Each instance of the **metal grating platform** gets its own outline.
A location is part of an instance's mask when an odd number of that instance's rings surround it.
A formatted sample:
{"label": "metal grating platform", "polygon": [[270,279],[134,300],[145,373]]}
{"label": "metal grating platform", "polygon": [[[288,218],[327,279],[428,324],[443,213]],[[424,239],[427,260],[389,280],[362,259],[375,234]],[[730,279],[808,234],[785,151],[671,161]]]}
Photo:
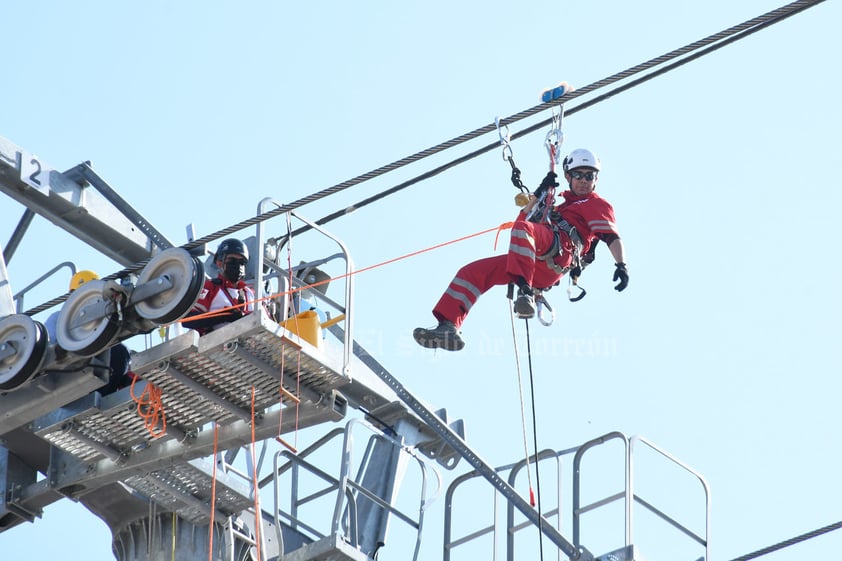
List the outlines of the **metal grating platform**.
{"label": "metal grating platform", "polygon": [[[131,388],[127,388],[105,397],[95,392],[47,415],[35,420],[32,425],[33,432],[53,445],[82,461],[98,460],[106,457],[115,460],[135,449],[143,448],[154,438],[145,427],[143,420],[137,413],[137,405],[131,398]],[[147,383],[139,381],[134,388],[134,392],[142,392]]]}
{"label": "metal grating platform", "polygon": [[252,387],[254,391],[255,410],[260,411],[282,402],[289,404],[292,400],[281,393],[281,382],[286,391],[299,397],[303,403],[320,401],[322,395],[346,383],[348,378],[339,374],[341,362],[324,351],[299,338],[257,312],[202,337],[191,331],[146,351],[132,355],[132,371],[162,390],[162,400],[168,420],[183,430],[190,430],[211,421],[223,424],[239,420],[249,420],[251,413]]}
{"label": "metal grating platform", "polygon": [[[181,517],[195,524],[207,524],[210,520],[210,508],[213,479],[213,466],[210,461],[201,459],[159,470],[144,476],[134,476],[126,479],[125,484],[146,496],[167,511],[174,511]],[[221,471],[216,474],[216,507],[219,514],[218,519],[247,510],[254,505],[249,486],[242,481],[233,479]]]}

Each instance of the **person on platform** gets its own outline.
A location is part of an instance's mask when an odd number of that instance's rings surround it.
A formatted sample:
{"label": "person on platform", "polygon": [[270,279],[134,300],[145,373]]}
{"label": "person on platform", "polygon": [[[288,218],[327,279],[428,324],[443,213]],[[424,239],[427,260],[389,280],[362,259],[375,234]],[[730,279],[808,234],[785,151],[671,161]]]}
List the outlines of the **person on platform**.
{"label": "person on platform", "polygon": [[230,238],[221,242],[214,256],[214,260],[219,272],[216,278],[206,279],[198,300],[186,317],[201,315],[199,319],[191,320],[187,319],[182,322],[184,327],[195,329],[203,335],[253,312],[255,297],[254,291],[244,283],[245,269],[249,259],[248,249],[240,239]]}

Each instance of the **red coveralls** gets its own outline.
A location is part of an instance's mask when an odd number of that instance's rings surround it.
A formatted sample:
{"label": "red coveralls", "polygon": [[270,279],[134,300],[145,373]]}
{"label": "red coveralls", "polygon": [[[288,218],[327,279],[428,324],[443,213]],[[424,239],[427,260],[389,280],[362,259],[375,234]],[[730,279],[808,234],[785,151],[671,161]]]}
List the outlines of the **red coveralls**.
{"label": "red coveralls", "polygon": [[[246,305],[235,308],[245,315],[254,312],[255,293],[241,280],[235,283],[221,277],[214,279],[206,279],[201,294],[191,310],[191,314],[220,310],[238,305],[238,299],[241,295]],[[220,322],[209,328],[196,328],[202,335],[231,321],[231,317],[220,316]]]}
{"label": "red coveralls", "polygon": [[[520,275],[529,285],[535,288],[544,289],[551,287],[563,276],[538,257],[547,253],[553,244],[554,232],[550,224],[525,221],[525,214],[521,212],[513,225],[507,254],[480,259],[461,268],[433,309],[433,315],[440,321],[449,321],[459,328],[480,296],[493,286],[514,283]],[[580,198],[568,190],[563,192],[564,201],[554,209],[562,218],[575,227],[584,245],[581,249],[583,255],[598,235],[605,234],[618,235],[612,206],[594,192]],[[559,253],[552,259],[559,268],[571,267],[575,248],[566,232],[561,231]]]}

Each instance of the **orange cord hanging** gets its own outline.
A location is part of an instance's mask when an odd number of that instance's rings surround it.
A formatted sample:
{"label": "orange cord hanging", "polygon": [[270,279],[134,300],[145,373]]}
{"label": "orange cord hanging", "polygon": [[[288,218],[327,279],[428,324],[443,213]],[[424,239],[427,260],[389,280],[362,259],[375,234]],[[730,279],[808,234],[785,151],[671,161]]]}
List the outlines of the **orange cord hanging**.
{"label": "orange cord hanging", "polygon": [[144,419],[145,428],[153,438],[157,438],[166,434],[166,415],[163,407],[162,398],[162,390],[158,387],[151,383],[147,382],[144,390],[140,396],[135,396],[135,384],[139,378],[135,376],[132,381],[130,389],[130,395],[133,401],[137,402],[137,411],[139,416]]}

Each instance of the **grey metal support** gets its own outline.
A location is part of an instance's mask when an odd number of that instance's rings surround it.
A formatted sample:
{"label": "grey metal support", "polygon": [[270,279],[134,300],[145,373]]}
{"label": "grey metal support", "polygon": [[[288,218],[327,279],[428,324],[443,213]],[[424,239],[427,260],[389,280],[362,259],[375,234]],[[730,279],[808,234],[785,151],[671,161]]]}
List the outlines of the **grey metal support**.
{"label": "grey metal support", "polygon": [[87,181],[95,188],[116,208],[148,237],[153,245],[162,250],[173,247],[172,243],[161,233],[156,229],[128,203],[113,190],[90,166],[90,162],[85,162],[68,171],[64,175],[71,176],[77,169],[83,179]]}
{"label": "grey metal support", "polygon": [[16,251],[19,244],[34,218],[35,214],[31,209],[27,208],[19,221],[6,246],[2,253],[3,258],[7,264],[11,259]]}
{"label": "grey metal support", "polygon": [[6,267],[5,259],[3,257],[2,252],[0,252],[0,318],[6,317],[15,313],[15,308],[14,301]]}
{"label": "grey metal support", "polygon": [[0,191],[29,209],[35,212],[123,266],[131,266],[148,259],[152,256],[152,248],[158,241],[143,233],[145,229],[134,222],[144,222],[135,215],[133,221],[95,189],[88,188],[80,178],[79,166],[65,173],[50,168],[34,155],[4,138],[0,137]]}

